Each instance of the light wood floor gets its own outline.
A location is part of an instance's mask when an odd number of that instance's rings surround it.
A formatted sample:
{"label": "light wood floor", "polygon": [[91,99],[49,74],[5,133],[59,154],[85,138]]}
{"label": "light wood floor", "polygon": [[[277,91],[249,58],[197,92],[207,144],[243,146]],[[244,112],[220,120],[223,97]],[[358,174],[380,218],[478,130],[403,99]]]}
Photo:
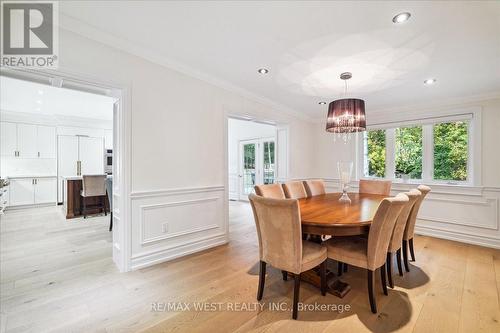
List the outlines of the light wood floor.
{"label": "light wood floor", "polygon": [[1,332],[168,332],[172,331],[181,332],[362,332],[500,332],[500,251],[427,237],[417,237],[415,241],[417,261],[411,264],[411,271],[401,278],[395,274],[396,288],[384,297],[377,279],[378,316],[370,312],[366,291],[365,272],[353,267],[341,279],[350,283],[353,289],[343,300],[327,294],[324,298],[316,288],[302,283],[300,301],[306,304],[326,304],[351,305],[351,311],[343,312],[300,311],[298,321],[291,320],[291,313],[287,311],[272,311],[267,306],[271,302],[290,306],[293,292],[293,281],[283,281],[278,270],[269,267],[263,301],[264,309],[251,311],[152,311],[152,303],[184,302],[191,306],[196,302],[219,303],[224,307],[244,303],[255,304],[258,275],[258,248],[251,210],[247,204],[230,203],[231,239],[230,244],[156,266],[124,274],[118,273],[111,260],[111,236],[107,229],[109,219],[104,217],[65,220],[57,207],[40,208],[20,211],[9,211],[1,219]]}

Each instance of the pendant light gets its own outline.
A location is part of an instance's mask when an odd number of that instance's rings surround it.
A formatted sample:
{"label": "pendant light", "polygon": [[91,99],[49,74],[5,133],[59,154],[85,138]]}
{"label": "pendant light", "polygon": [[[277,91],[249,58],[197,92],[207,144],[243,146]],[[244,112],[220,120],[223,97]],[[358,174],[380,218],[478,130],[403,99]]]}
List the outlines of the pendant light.
{"label": "pendant light", "polygon": [[344,98],[332,101],[329,105],[327,118],[326,131],[330,132],[335,134],[334,139],[338,136],[342,137],[344,143],[347,143],[353,133],[361,132],[366,130],[365,104],[364,100],[353,98],[345,98],[347,95],[347,81],[352,77],[352,73],[348,72],[340,74],[340,79],[344,80],[345,83]]}

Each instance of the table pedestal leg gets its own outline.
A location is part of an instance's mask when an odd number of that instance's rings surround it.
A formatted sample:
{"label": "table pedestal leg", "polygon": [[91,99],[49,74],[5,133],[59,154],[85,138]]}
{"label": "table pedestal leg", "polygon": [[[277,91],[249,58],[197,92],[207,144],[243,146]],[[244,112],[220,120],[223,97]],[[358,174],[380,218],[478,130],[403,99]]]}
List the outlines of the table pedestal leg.
{"label": "table pedestal leg", "polygon": [[[351,290],[351,286],[344,282],[340,281],[332,271],[327,269],[326,277],[327,281],[327,292],[340,298],[342,298]],[[319,289],[321,288],[321,279],[319,273],[319,269],[314,269],[301,273],[301,280],[305,282],[309,283],[315,286]],[[288,273],[292,276],[294,274]]]}

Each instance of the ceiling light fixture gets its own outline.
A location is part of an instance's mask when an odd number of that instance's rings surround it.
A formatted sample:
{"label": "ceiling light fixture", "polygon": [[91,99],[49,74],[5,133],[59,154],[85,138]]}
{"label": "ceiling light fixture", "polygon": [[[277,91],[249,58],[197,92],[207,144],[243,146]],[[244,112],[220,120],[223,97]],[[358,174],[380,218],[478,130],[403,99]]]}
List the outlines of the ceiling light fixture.
{"label": "ceiling light fixture", "polygon": [[393,17],[392,22],[393,20],[393,23],[397,24],[405,22],[411,17],[411,14],[408,12],[402,12],[404,13],[400,13]]}
{"label": "ceiling light fixture", "polygon": [[319,105],[326,105],[327,103],[323,101],[318,102]]}
{"label": "ceiling light fixture", "polygon": [[329,105],[327,118],[326,131],[336,134],[342,137],[345,144],[350,138],[352,133],[365,131],[366,127],[365,104],[364,100],[352,98],[347,98],[347,81],[352,78],[352,73],[347,72],[340,74],[340,79],[344,80],[345,85],[344,92],[344,98],[332,101]]}
{"label": "ceiling light fixture", "polygon": [[434,78],[428,78],[430,79],[426,79],[424,82],[425,85],[434,85],[432,84],[436,83],[437,80]]}
{"label": "ceiling light fixture", "polygon": [[261,74],[265,74],[269,73],[269,70],[265,68],[262,68],[258,69],[258,72]]}

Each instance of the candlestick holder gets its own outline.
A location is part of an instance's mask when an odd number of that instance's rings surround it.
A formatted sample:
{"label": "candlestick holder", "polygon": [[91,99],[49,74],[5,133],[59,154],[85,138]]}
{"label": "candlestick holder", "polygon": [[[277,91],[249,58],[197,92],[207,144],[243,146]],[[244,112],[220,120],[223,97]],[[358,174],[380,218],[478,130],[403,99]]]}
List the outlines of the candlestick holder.
{"label": "candlestick holder", "polygon": [[349,197],[347,193],[351,179],[353,164],[353,162],[346,162],[342,161],[337,163],[338,170],[342,193],[342,195],[339,199],[339,202],[347,203],[351,203],[351,199]]}

